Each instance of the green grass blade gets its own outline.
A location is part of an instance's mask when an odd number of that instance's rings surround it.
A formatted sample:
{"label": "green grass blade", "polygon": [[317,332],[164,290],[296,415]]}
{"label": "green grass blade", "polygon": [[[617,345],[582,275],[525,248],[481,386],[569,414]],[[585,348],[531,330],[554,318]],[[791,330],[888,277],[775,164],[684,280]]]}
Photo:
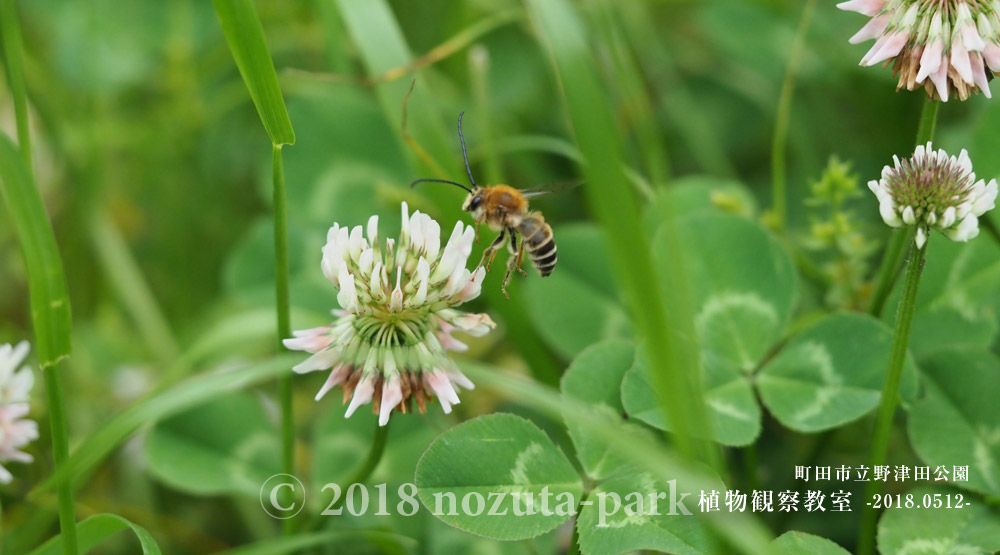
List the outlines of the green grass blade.
{"label": "green grass blade", "polygon": [[179,350],[175,336],[152,292],[137,262],[129,251],[129,247],[106,213],[96,212],[91,217],[90,229],[93,243],[105,275],[134,322],[137,330],[152,355],[160,362],[169,363],[177,357]]}
{"label": "green grass blade", "polygon": [[492,101],[489,81],[490,61],[490,52],[484,45],[476,45],[470,51],[468,55],[469,81],[473,94],[475,113],[479,114],[481,119],[480,123],[482,142],[480,149],[484,170],[485,180],[489,183],[502,183],[501,162],[496,149],[496,139],[494,131]]}
{"label": "green grass blade", "polygon": [[[407,64],[389,69],[382,74],[360,77],[335,73],[314,72],[290,68],[288,72],[295,75],[333,83],[349,83],[369,86],[381,83],[405,78],[424,68],[442,61],[461,51],[491,32],[523,17],[523,10],[514,9],[502,11],[479,20],[465,28]],[[339,13],[335,13],[336,18],[328,17],[331,32],[336,33],[339,22]]]}
{"label": "green grass blade", "polygon": [[[279,352],[284,350],[282,340],[291,336],[289,306],[289,262],[287,232],[286,190],[281,145],[294,144],[295,138],[278,82],[273,62],[269,53],[261,24],[252,0],[212,0],[215,10],[239,70],[272,143],[273,192],[275,220],[274,236],[276,271],[275,288],[276,294],[277,336]],[[279,397],[281,407],[283,472],[294,473],[294,437],[292,376],[289,372],[279,376]],[[290,532],[294,522],[289,519],[284,522],[285,531]]]}
{"label": "green grass blade", "polygon": [[[276,335],[276,323],[274,311],[270,309],[256,308],[230,314],[195,333],[197,338],[173,363],[164,370],[154,391],[159,393],[186,377],[194,370],[199,362],[210,359],[218,353],[228,353],[233,355],[250,357],[264,351],[265,347]],[[308,311],[293,311],[292,316],[297,321],[323,323],[327,318]]]}
{"label": "green grass blade", "polygon": [[772,198],[773,224],[778,231],[784,232],[787,224],[787,169],[786,158],[787,138],[795,85],[801,60],[803,56],[805,39],[810,27],[816,4],[816,0],[806,0],[794,41],[788,50],[790,54],[786,65],[785,76],[779,98],[772,142],[771,162],[772,166]]}
{"label": "green grass blade", "polygon": [[35,496],[68,481],[76,481],[97,466],[107,455],[140,427],[198,405],[224,393],[238,390],[270,380],[281,375],[297,362],[301,360],[300,356],[288,354],[238,370],[201,375],[181,383],[172,388],[134,404],[114,417],[80,443],[66,462],[64,466],[35,488],[30,495]]}
{"label": "green grass blade", "polygon": [[662,108],[666,111],[671,123],[703,173],[733,177],[736,172],[726,153],[723,138],[713,131],[710,115],[705,113],[706,106],[689,87],[676,66],[673,53],[663,42],[663,31],[656,25],[657,19],[651,12],[651,3],[635,2],[631,3],[619,3],[619,15],[623,21],[624,37],[639,60],[639,65],[647,75],[658,75],[649,83],[654,97],[662,99],[669,97],[670,102],[661,100]]}
{"label": "green grass blade", "polygon": [[71,321],[70,306],[61,259],[43,202],[17,148],[6,135],[0,135],[0,179],[2,183],[2,191],[9,214],[20,242],[29,280],[32,318],[36,336],[37,352],[41,365],[46,368],[54,365],[71,351]]}
{"label": "green grass blade", "polygon": [[[277,325],[277,347],[279,352],[287,352],[283,340],[292,336],[290,309],[290,270],[287,222],[288,217],[286,187],[282,151],[281,145],[274,145],[272,152],[274,224],[275,280],[275,289]],[[289,474],[295,473],[294,450],[295,439],[294,422],[292,372],[286,372],[279,377],[279,401],[281,410],[282,460],[282,471]],[[285,532],[291,533],[294,520],[286,519],[283,523]]]}
{"label": "green grass blade", "polygon": [[[86,553],[111,536],[123,530],[129,529],[136,535],[144,555],[159,555],[161,551],[156,541],[148,531],[124,518],[113,514],[98,514],[85,519],[78,524],[79,544],[80,552]],[[57,535],[38,548],[31,552],[30,555],[58,555],[63,552],[62,539],[61,535]]]}
{"label": "green grass blade", "polygon": [[[28,127],[25,89],[21,64],[21,41],[19,25],[13,3],[8,3],[2,9],[4,48],[14,95],[19,137],[24,150],[19,150],[6,135],[0,134],[0,186],[19,240],[29,282],[30,305],[37,350],[47,394],[54,464],[57,470],[65,468],[69,448],[67,424],[62,388],[56,364],[71,353],[71,312],[64,271],[53,231],[40,194],[35,184],[31,167],[30,134]],[[59,486],[58,493],[60,530],[66,541],[59,546],[65,555],[76,555],[78,551],[75,509],[72,490],[69,486]]]}
{"label": "green grass blade", "polygon": [[0,0],[0,32],[2,36],[3,53],[8,82],[11,90],[15,112],[18,143],[28,174],[33,176],[31,139],[30,135],[27,105],[27,96],[23,65],[23,44],[19,18],[16,7],[15,0]]}
{"label": "green grass blade", "polygon": [[[592,63],[586,34],[579,17],[566,0],[526,0],[537,32],[551,53],[565,96],[578,144],[586,162],[582,169],[588,186],[583,187],[591,209],[604,228],[616,273],[629,305],[634,323],[654,372],[654,381],[667,417],[677,427],[675,437],[682,453],[718,465],[717,453],[707,442],[697,441],[694,437],[709,437],[707,415],[700,386],[693,320],[688,306],[681,261],[671,265],[674,270],[670,275],[656,276],[652,264],[649,242],[640,225],[642,220],[638,204],[622,166],[622,148],[610,113],[606,95]],[[661,279],[671,284],[663,289],[673,293],[669,299],[661,298]],[[667,237],[677,240],[669,221],[663,223]]]}
{"label": "green grass blade", "polygon": [[274,145],[294,144],[295,136],[280,89],[274,65],[267,46],[263,29],[252,0],[213,0],[213,5],[230,49],[262,122]]}
{"label": "green grass blade", "polygon": [[[403,33],[386,0],[367,0],[363,2],[352,0],[336,0],[346,27],[358,49],[368,75],[377,76],[396,68],[408,65],[414,60]],[[434,163],[449,175],[438,176],[453,179],[464,174],[460,170],[461,161],[457,156],[457,136],[450,128],[446,128],[438,117],[437,106],[421,79],[418,78],[408,102],[407,131],[429,154]],[[400,130],[402,123],[402,104],[411,85],[410,79],[403,79],[381,83],[375,86],[376,93],[387,119],[395,130]],[[428,190],[427,195],[436,201],[451,198]],[[440,208],[456,203],[436,202]],[[457,216],[459,207],[455,206],[453,214]],[[432,167],[423,171],[433,171]],[[457,122],[457,113],[453,116]]]}
{"label": "green grass blade", "polygon": [[640,72],[635,56],[625,38],[625,33],[617,10],[620,6],[609,0],[590,0],[590,5],[592,16],[591,18],[610,57],[613,80],[617,83],[622,104],[622,111],[626,126],[634,132],[637,149],[647,176],[654,184],[661,185],[668,181],[670,173],[670,165],[667,146],[660,130],[660,126]]}

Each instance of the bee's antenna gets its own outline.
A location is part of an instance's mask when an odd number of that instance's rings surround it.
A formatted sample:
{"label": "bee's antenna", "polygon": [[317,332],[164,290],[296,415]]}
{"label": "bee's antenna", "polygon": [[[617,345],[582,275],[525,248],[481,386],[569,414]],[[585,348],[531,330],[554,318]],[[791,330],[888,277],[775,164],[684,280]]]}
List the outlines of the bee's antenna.
{"label": "bee's antenna", "polygon": [[440,179],[425,178],[413,181],[410,185],[412,187],[419,183],[424,182],[435,182],[451,184],[461,188],[471,193],[474,192],[470,188],[457,182]]}
{"label": "bee's antenna", "polygon": [[467,173],[471,183],[474,187],[477,186],[472,175],[468,160],[464,138],[463,136],[461,124],[462,124],[462,118],[465,112],[461,112],[458,119],[458,132],[462,149],[464,162],[465,162]]}

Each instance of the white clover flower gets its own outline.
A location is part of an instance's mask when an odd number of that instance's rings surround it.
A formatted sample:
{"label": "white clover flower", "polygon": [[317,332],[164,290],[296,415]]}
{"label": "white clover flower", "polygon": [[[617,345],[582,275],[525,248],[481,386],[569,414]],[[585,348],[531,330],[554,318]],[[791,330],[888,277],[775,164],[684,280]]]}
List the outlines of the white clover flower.
{"label": "white clover flower", "polygon": [[934,151],[931,142],[917,147],[911,158],[901,160],[894,156],[894,166],[884,166],[880,180],[868,182],[869,187],[878,199],[880,214],[885,223],[893,227],[917,225],[915,241],[918,248],[923,248],[930,228],[935,228],[954,241],[964,242],[978,235],[978,218],[994,207],[998,192],[997,180],[991,179],[987,184],[984,179],[977,180],[967,153],[963,148],[958,157],[950,156],[943,150]]}
{"label": "white clover flower", "polygon": [[991,97],[988,82],[994,72],[1000,71],[1000,0],[850,0],[836,5],[841,9],[860,13],[873,18],[849,40],[853,44],[875,39],[875,43],[861,61],[860,65],[869,66],[893,60],[893,71],[899,78],[898,87],[913,91],[923,86],[931,96],[946,102],[953,91],[963,101],[973,92],[982,91],[987,98]]}
{"label": "white clover flower", "polygon": [[[28,342],[21,342],[15,348],[8,344],[0,345],[0,463],[17,462],[29,463],[33,460],[32,456],[19,450],[38,437],[37,422],[23,418],[29,413],[29,392],[35,380],[30,369],[21,366],[29,350]],[[12,474],[0,465],[0,483],[9,483],[13,478]]]}
{"label": "white clover flower", "polygon": [[418,211],[410,216],[405,201],[402,205],[402,230],[398,243],[388,238],[383,249],[379,244],[377,216],[372,216],[367,223],[367,239],[361,225],[351,229],[336,224],[329,230],[321,261],[322,271],[338,290],[338,301],[343,309],[332,312],[338,318],[328,326],[295,332],[294,338],[283,341],[287,348],[314,354],[293,369],[300,373],[333,368],[329,377],[316,396],[317,401],[338,384],[344,390],[344,402],[350,401],[345,417],[350,417],[358,407],[371,401],[380,425],[386,425],[393,409],[408,413],[414,398],[420,412],[425,412],[427,401],[437,398],[446,414],[459,402],[458,388],[473,389],[474,385],[447,356],[446,350],[462,351],[468,347],[450,334],[456,330],[480,337],[496,326],[488,315],[465,313],[454,308],[479,296],[486,270],[480,267],[472,273],[465,267],[476,235],[473,228],[458,222],[442,250],[439,223]]}

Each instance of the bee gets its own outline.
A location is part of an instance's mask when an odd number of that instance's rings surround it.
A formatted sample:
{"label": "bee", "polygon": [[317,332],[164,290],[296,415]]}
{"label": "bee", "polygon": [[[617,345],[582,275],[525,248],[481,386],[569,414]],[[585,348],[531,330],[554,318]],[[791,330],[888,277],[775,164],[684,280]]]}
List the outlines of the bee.
{"label": "bee", "polygon": [[[411,183],[411,187],[422,182],[436,182],[450,184],[466,190],[468,194],[462,206],[463,210],[470,213],[475,221],[477,237],[480,224],[486,223],[490,229],[500,234],[484,251],[479,266],[485,265],[488,272],[498,251],[506,244],[511,254],[502,283],[501,290],[508,299],[507,287],[515,270],[526,276],[521,266],[524,250],[528,251],[534,266],[542,277],[546,277],[552,273],[558,260],[557,249],[552,229],[539,211],[530,211],[528,199],[555,191],[552,184],[528,190],[520,190],[504,184],[481,186],[476,184],[470,169],[461,125],[464,112],[458,117],[458,132],[465,164],[471,187],[452,181],[439,179],[419,179]],[[579,183],[568,183],[573,187]]]}

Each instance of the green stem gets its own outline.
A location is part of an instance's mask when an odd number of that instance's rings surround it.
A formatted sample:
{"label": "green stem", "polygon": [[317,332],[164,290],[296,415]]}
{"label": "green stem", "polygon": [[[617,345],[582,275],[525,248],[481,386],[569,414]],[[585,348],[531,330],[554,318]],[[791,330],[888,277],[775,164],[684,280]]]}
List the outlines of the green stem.
{"label": "green stem", "polygon": [[926,143],[932,141],[935,131],[938,112],[940,104],[932,99],[926,99],[922,108],[917,134],[916,143],[918,146]]}
{"label": "green stem", "polygon": [[650,181],[657,186],[668,183],[671,172],[667,145],[662,135],[645,82],[641,76],[636,57],[625,39],[626,32],[620,18],[621,6],[613,0],[593,0],[588,3],[597,32],[613,63],[609,65],[615,76],[616,88],[620,94],[623,123],[626,131],[632,131],[640,160]]}
{"label": "green stem", "polygon": [[987,215],[985,215],[980,218],[980,223],[994,241],[1000,244],[1000,229],[998,229],[997,224]]}
{"label": "green stem", "polygon": [[385,445],[387,441],[389,426],[388,422],[385,426],[379,426],[376,421],[375,433],[369,453],[365,461],[358,469],[348,484],[359,483],[363,483],[369,477],[376,467],[383,454]]}
{"label": "green stem", "polygon": [[20,22],[16,9],[15,0],[0,0],[0,31],[2,31],[3,49],[8,81],[12,93],[15,115],[19,149],[25,161],[25,166],[30,176],[34,177],[32,159],[32,149],[28,116],[26,87],[23,70],[23,46]]}
{"label": "green stem", "polygon": [[[34,181],[31,140],[27,106],[27,95],[23,69],[23,46],[20,22],[14,0],[0,0],[0,29],[7,76],[13,99],[18,140],[18,149],[24,161],[24,169],[30,181]],[[55,360],[39,338],[41,334],[36,320],[36,339],[39,343],[39,351],[48,402],[55,471],[61,469],[69,455],[67,422],[62,390]],[[72,483],[68,480],[57,488],[58,508],[63,549],[64,555],[76,555],[78,551],[76,523]],[[62,331],[66,345],[70,345],[69,332],[69,318],[67,311],[66,326]],[[32,306],[33,310],[54,313],[53,306],[36,307]]]}
{"label": "green stem", "polygon": [[584,506],[585,496],[581,498],[581,502],[577,505],[571,538],[567,551],[567,555],[580,555],[581,552],[579,544],[579,518]]}
{"label": "green stem", "polygon": [[[49,416],[53,448],[54,462],[56,473],[62,468],[69,455],[67,425],[63,395],[58,371],[54,365],[49,365],[42,368],[49,408]],[[78,554],[76,524],[72,486],[72,480],[65,480],[57,489],[59,517],[63,549],[64,555],[74,555]]]}
{"label": "green stem", "polygon": [[869,313],[877,317],[882,313],[885,303],[898,275],[907,244],[913,242],[913,230],[908,227],[893,230],[883,256],[877,275],[875,288],[869,308]]}
{"label": "green stem", "polygon": [[[286,186],[283,168],[282,145],[273,145],[273,183],[274,239],[276,270],[275,284],[276,288],[277,334],[279,350],[284,350],[282,340],[291,337],[289,289],[289,264],[286,197]],[[295,475],[294,452],[294,425],[292,383],[292,373],[290,372],[279,378],[279,394],[281,410],[282,462],[283,473]],[[283,522],[285,534],[291,534],[294,530],[292,519],[288,519]]]}
{"label": "green stem", "polygon": [[796,79],[804,48],[803,47],[816,4],[816,0],[808,0],[804,7],[795,38],[791,47],[777,109],[771,155],[773,179],[772,186],[774,225],[777,230],[783,231],[786,225],[787,209],[786,153],[788,129]]}
{"label": "green stem", "polygon": [[[918,248],[914,245],[911,249],[902,295],[896,320],[894,337],[886,377],[881,395],[876,421],[870,458],[871,467],[885,464],[892,427],[893,417],[898,400],[900,384],[907,351],[921,273],[924,266],[926,247]],[[862,523],[858,543],[860,555],[873,554],[877,513],[871,505],[862,504]],[[869,482],[862,502],[867,503],[881,491],[881,482],[873,481]]]}
{"label": "green stem", "polygon": [[[344,485],[344,490],[356,483],[363,484],[370,476],[377,466],[382,457],[387,440],[389,427],[392,421],[391,419],[385,426],[379,426],[377,419],[375,421],[375,432],[369,452],[365,460],[358,468],[353,475]],[[339,508],[343,503],[347,496],[343,495],[330,507],[334,509]]]}
{"label": "green stem", "polygon": [[[877,316],[882,312],[884,305],[895,282],[906,246],[912,241],[912,230],[908,227],[895,230],[892,234],[882,259],[882,263],[877,274],[875,287],[869,309],[870,314]],[[922,108],[915,144],[919,146],[931,141],[934,135],[939,108],[939,103],[931,99],[926,99]]]}
{"label": "green stem", "polygon": [[760,483],[758,477],[758,463],[757,442],[751,444],[742,450],[742,461],[743,463],[747,490],[754,491],[760,489]]}

